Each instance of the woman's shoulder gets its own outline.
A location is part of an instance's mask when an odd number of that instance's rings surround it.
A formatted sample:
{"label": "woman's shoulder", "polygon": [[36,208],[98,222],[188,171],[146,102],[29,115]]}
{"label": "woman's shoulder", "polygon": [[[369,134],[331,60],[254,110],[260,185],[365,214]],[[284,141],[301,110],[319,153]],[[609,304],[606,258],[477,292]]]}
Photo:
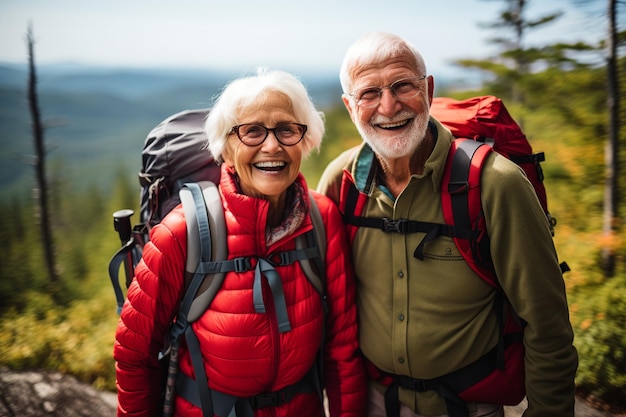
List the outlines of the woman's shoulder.
{"label": "woman's shoulder", "polygon": [[166,215],[161,222],[153,227],[150,233],[150,241],[161,250],[172,245],[176,245],[181,246],[186,243],[187,230],[184,212],[181,204],[179,204]]}

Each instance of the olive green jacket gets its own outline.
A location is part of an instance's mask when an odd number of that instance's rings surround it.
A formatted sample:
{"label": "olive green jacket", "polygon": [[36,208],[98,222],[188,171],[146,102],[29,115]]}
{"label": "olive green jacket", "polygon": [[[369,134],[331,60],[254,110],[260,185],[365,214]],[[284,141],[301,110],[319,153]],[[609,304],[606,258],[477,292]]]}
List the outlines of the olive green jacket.
{"label": "olive green jacket", "polygon": [[[492,349],[497,344],[498,328],[491,306],[496,292],[469,268],[451,238],[442,236],[424,246],[424,260],[415,259],[413,253],[424,234],[385,233],[380,229],[361,227],[355,235],[352,252],[358,286],[358,304],[360,344],[364,355],[382,371],[428,380],[446,374],[473,362]],[[529,406],[526,417],[574,416],[574,378],[577,367],[577,354],[573,344],[573,333],[569,318],[564,282],[546,217],[530,183],[517,165],[493,152],[485,163],[481,180],[481,195],[495,269],[500,283],[517,314],[527,323],[524,331],[526,387]],[[362,215],[368,217],[416,220],[443,224],[440,187],[446,159],[453,137],[439,122],[431,118],[438,136],[434,150],[427,160],[423,175],[413,175],[405,189],[395,200],[375,179]],[[357,187],[362,192],[367,177],[378,165],[370,147],[364,144],[357,150],[346,151],[330,164],[321,177],[318,189],[340,205],[340,188],[344,169],[351,173]],[[421,393],[400,389],[400,400],[418,414],[433,415],[447,414],[443,399],[433,391]]]}

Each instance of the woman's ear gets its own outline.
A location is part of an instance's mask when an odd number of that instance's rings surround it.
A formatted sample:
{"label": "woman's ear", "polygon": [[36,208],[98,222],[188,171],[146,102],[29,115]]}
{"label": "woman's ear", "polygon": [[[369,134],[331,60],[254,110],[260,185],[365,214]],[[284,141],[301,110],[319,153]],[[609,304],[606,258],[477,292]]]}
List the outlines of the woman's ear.
{"label": "woman's ear", "polygon": [[231,141],[227,140],[224,147],[221,157],[222,160],[225,165],[232,167],[234,166],[234,151],[232,148]]}

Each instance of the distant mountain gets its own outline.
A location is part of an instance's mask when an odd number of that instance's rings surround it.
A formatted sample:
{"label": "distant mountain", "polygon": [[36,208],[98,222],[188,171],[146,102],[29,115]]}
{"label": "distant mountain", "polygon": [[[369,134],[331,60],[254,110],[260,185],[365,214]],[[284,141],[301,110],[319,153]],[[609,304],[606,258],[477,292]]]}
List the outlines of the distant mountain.
{"label": "distant mountain", "polygon": [[[195,90],[195,95],[201,95],[206,103],[230,80],[242,75],[233,71],[169,69],[139,69],[95,67],[71,64],[36,67],[39,93],[61,92],[66,93],[106,93],[120,97],[136,99],[179,90],[183,94]],[[316,100],[321,99],[323,105],[327,105],[330,97],[328,93],[332,91],[333,100],[340,101],[340,88],[337,74],[322,74],[310,72],[303,74],[297,74],[307,86],[311,94]],[[0,87],[17,87],[26,88],[27,76],[27,69],[26,65],[4,64],[0,62]],[[334,83],[336,88],[328,89]]]}
{"label": "distant mountain", "polygon": [[[79,186],[96,186],[105,191],[109,189],[114,177],[120,169],[135,174],[140,169],[142,144],[150,129],[167,116],[186,109],[208,107],[227,81],[241,75],[222,71],[109,69],[69,65],[37,67],[37,87],[42,115],[46,124],[45,140],[50,149],[48,169],[61,169],[66,181]],[[15,192],[22,196],[33,187],[33,144],[30,115],[26,98],[27,66],[0,65],[0,201],[10,198]],[[301,76],[318,107],[323,108],[340,104],[341,89],[335,75]]]}

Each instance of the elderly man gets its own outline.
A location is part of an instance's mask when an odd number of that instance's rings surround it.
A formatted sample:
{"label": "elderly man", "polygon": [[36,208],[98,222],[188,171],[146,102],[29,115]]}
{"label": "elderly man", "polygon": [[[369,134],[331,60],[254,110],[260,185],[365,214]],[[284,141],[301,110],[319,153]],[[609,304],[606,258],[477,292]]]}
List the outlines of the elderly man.
{"label": "elderly man", "polygon": [[[438,236],[424,241],[424,233],[397,233],[362,222],[349,225],[357,283],[360,347],[369,365],[370,390],[368,416],[503,416],[504,397],[523,398],[525,388],[528,401],[527,417],[573,416],[577,358],[562,275],[546,218],[530,183],[516,164],[493,152],[487,159],[481,175],[481,199],[494,270],[502,292],[482,280],[466,262],[450,236]],[[434,83],[419,52],[401,37],[383,33],[372,33],[358,40],[346,54],[340,73],[344,103],[364,142],[359,148],[344,152],[325,169],[318,188],[337,203],[349,219],[349,188],[358,191],[357,215],[366,218],[443,224],[440,186],[449,150],[454,139],[449,131],[428,113],[433,97]],[[511,381],[500,380],[491,354],[499,343],[501,332],[494,303],[501,299],[517,313],[523,326],[523,349],[519,345],[519,372],[513,374]],[[469,384],[474,388],[471,396],[456,386]],[[414,256],[415,248],[422,245],[420,256]],[[515,367],[511,357],[505,360]]]}

